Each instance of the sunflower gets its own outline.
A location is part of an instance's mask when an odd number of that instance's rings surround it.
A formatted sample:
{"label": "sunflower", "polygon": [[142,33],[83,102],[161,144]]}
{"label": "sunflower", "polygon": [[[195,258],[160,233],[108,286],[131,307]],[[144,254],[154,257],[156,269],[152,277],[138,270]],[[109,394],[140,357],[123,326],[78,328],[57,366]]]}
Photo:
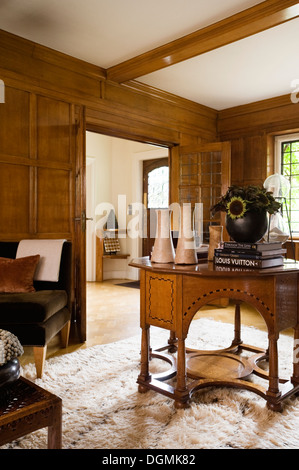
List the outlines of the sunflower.
{"label": "sunflower", "polygon": [[221,196],[219,200],[210,209],[213,217],[219,211],[227,213],[230,218],[242,218],[246,212],[266,212],[270,214],[276,213],[281,207],[281,203],[277,201],[273,196],[273,193],[268,191],[263,187],[250,185],[242,187],[240,186],[234,185],[229,187],[225,194]]}
{"label": "sunflower", "polygon": [[246,204],[246,201],[244,200],[240,197],[232,197],[230,201],[227,204],[227,212],[231,219],[242,218],[247,210]]}

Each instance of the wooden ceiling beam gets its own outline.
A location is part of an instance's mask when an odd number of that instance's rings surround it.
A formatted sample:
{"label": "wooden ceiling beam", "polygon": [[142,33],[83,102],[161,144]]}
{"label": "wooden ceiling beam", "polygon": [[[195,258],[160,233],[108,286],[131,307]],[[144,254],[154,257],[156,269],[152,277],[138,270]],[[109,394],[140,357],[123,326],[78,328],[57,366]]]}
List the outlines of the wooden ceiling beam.
{"label": "wooden ceiling beam", "polygon": [[147,52],[107,69],[107,78],[118,83],[123,83],[194,57],[258,33],[291,20],[299,16],[299,2],[291,0],[267,0],[259,4],[190,34]]}

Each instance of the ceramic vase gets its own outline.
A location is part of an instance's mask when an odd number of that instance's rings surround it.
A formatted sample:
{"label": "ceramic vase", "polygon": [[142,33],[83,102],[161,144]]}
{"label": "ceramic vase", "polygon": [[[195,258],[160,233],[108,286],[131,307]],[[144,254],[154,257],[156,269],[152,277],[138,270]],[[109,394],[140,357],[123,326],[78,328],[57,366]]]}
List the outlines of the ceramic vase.
{"label": "ceramic vase", "polygon": [[172,239],[170,229],[170,213],[169,209],[156,209],[157,224],[156,229],[155,241],[151,258],[151,262],[160,263],[173,263],[174,261],[175,253]]}
{"label": "ceramic vase", "polygon": [[191,212],[191,208],[182,207],[184,208],[181,212],[180,229],[175,258],[175,264],[197,264],[198,262],[196,250],[195,245],[194,232],[191,228],[193,218]]}
{"label": "ceramic vase", "polygon": [[226,228],[228,233],[234,241],[239,242],[244,242],[255,243],[262,239],[267,231],[268,225],[268,219],[266,211],[260,212],[253,212],[248,211],[242,218],[231,219],[230,217],[226,216]]}
{"label": "ceramic vase", "polygon": [[209,261],[213,261],[214,257],[214,250],[219,247],[220,243],[222,242],[223,236],[223,227],[221,226],[209,226],[209,240],[208,259]]}

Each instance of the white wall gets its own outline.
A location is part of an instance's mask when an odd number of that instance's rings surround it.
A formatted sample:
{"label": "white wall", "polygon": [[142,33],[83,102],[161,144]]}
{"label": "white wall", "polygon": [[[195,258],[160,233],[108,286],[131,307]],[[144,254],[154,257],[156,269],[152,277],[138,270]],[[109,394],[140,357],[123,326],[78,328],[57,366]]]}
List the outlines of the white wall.
{"label": "white wall", "polygon": [[99,202],[108,201],[111,197],[111,173],[112,163],[111,159],[112,139],[110,137],[95,133],[87,132],[86,135],[86,157],[92,157],[95,161],[95,165],[94,169],[96,182],[95,189],[95,202],[96,206]]}
{"label": "white wall", "polygon": [[[148,159],[168,156],[168,149],[93,133],[87,131],[86,138],[87,172],[87,194],[92,191],[92,184],[89,179],[94,180],[94,193],[86,199],[91,211],[95,209],[104,202],[113,204],[119,224],[123,222],[126,227],[137,215],[127,215],[127,207],[136,202],[142,202],[142,161]],[[128,266],[130,259],[141,256],[141,239],[133,238],[128,233],[124,239],[119,234],[122,253],[130,254],[128,260],[104,259],[104,279],[138,279],[139,271]],[[95,224],[101,220],[101,215],[87,213],[87,217],[94,217],[94,222],[88,222],[87,239],[87,281],[95,281]]]}
{"label": "white wall", "polygon": [[99,134],[87,132],[86,137],[86,215],[94,221],[87,221],[86,230],[86,275],[87,281],[94,281],[96,278],[96,232],[95,234],[96,221],[95,210],[98,203],[102,201],[109,201],[111,197],[111,144],[112,146],[111,138]]}

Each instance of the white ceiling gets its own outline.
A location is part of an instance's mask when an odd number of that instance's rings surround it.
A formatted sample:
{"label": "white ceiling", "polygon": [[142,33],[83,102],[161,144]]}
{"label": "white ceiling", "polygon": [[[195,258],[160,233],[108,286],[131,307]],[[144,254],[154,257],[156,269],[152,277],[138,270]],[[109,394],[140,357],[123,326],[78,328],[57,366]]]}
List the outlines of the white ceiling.
{"label": "white ceiling", "polygon": [[[0,29],[7,31],[51,48],[105,68],[112,66],[225,18],[257,4],[262,1],[237,0],[62,0],[0,0]],[[299,19],[295,19],[279,26],[234,43],[139,78],[139,81],[197,102],[218,110],[259,100],[291,93],[293,80],[299,80]]]}
{"label": "white ceiling", "polygon": [[271,29],[180,63],[139,78],[138,80],[155,87],[159,87],[162,83],[165,90],[219,110],[234,106],[290,93],[294,90],[291,86],[293,80],[299,79],[299,18]]}

